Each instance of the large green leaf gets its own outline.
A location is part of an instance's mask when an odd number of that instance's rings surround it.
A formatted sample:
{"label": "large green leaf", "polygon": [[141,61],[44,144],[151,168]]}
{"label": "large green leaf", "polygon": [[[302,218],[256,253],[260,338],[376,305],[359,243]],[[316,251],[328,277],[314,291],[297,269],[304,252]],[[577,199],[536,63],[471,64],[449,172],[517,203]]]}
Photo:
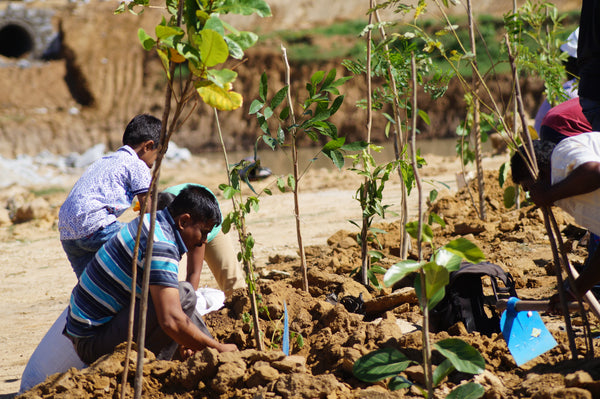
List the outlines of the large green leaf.
{"label": "large green leaf", "polygon": [[[422,223],[422,233],[421,238],[423,242],[432,242],[434,234],[432,228],[428,224]],[[409,235],[415,239],[418,239],[418,221],[415,221],[406,223],[406,230]]]}
{"label": "large green leaf", "polygon": [[237,59],[242,59],[244,55],[243,49],[239,46],[240,45],[227,36],[224,36],[224,39],[228,46],[229,54],[232,58]]}
{"label": "large green leaf", "polygon": [[174,37],[183,36],[184,34],[183,30],[177,27],[172,26],[160,25],[155,26],[155,32],[158,40],[163,42],[167,42]]}
{"label": "large green leaf", "polygon": [[406,369],[413,362],[395,348],[382,348],[359,358],[355,363],[353,367],[353,372],[354,376],[362,381],[369,382],[375,382],[398,374]]}
{"label": "large green leaf", "polygon": [[258,40],[258,35],[252,32],[243,31],[236,34],[230,34],[226,36],[228,38],[238,44],[243,51],[253,46]]}
{"label": "large green leaf", "polygon": [[411,259],[398,262],[392,265],[387,271],[384,276],[383,281],[385,286],[389,287],[399,281],[407,275],[414,272],[419,270],[422,266],[422,263]]}
{"label": "large green leaf", "polygon": [[446,397],[446,399],[477,399],[483,397],[485,394],[485,388],[481,385],[477,383],[473,382],[469,382],[459,386],[450,392]]}
{"label": "large green leaf", "polygon": [[449,282],[449,273],[447,269],[433,262],[427,262],[423,267],[425,273],[426,279],[426,287],[427,299],[430,300],[438,291],[446,286]]}
{"label": "large green leaf", "polygon": [[472,346],[457,338],[450,338],[436,342],[433,347],[449,360],[458,371],[471,374],[481,374],[485,369],[485,361],[481,354]]}
{"label": "large green leaf", "polygon": [[204,102],[210,106],[222,111],[230,111],[238,108],[242,105],[243,99],[240,93],[227,90],[218,86],[211,82],[202,84],[197,87],[197,90]]}
{"label": "large green leaf", "polygon": [[201,38],[200,52],[203,63],[209,68],[226,61],[229,55],[229,49],[222,35],[211,29],[205,29],[200,32]]}
{"label": "large green leaf", "polygon": [[250,15],[254,13],[261,17],[268,17],[272,15],[271,10],[269,6],[266,1],[262,0],[224,0],[223,5],[216,10],[223,13],[231,13],[243,15]]}
{"label": "large green leaf", "polygon": [[442,247],[448,251],[453,253],[472,263],[477,263],[486,259],[482,251],[473,243],[467,239],[460,237],[448,243]]}
{"label": "large green leaf", "polygon": [[455,271],[459,269],[463,258],[462,257],[451,252],[442,247],[435,253],[434,260],[437,264],[444,267],[449,271]]}

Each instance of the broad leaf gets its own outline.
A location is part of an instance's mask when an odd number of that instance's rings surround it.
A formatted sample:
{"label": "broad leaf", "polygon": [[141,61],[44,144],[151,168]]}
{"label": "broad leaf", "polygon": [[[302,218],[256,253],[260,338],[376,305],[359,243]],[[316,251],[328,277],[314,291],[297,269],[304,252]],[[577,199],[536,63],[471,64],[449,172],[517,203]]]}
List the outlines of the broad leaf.
{"label": "broad leaf", "polygon": [[355,363],[353,367],[353,373],[355,377],[362,381],[369,382],[375,382],[398,374],[406,369],[413,362],[395,348],[382,348],[359,358]]}
{"label": "broad leaf", "polygon": [[481,354],[472,346],[457,338],[449,338],[437,342],[432,346],[436,349],[451,362],[456,369],[460,372],[472,374],[481,374],[485,369],[485,361]]}
{"label": "broad leaf", "polygon": [[445,287],[449,282],[449,273],[447,269],[433,262],[427,262],[423,267],[425,272],[426,282],[426,289],[427,299],[429,300],[437,294],[439,290]]}
{"label": "broad leaf", "polygon": [[252,32],[243,31],[236,34],[229,34],[225,38],[236,43],[241,49],[241,50],[245,50],[253,46],[258,40],[258,35]]}
{"label": "broad leaf", "polygon": [[412,260],[403,260],[392,265],[387,271],[384,276],[383,282],[385,286],[389,287],[399,281],[407,275],[414,272],[419,270],[422,266],[422,263]]}
{"label": "broad leaf", "polygon": [[[422,223],[422,233],[421,238],[423,242],[432,242],[434,234],[432,228],[428,224]],[[406,224],[406,230],[409,235],[415,239],[418,239],[418,221],[414,221]]]}
{"label": "broad leaf", "polygon": [[201,85],[196,89],[204,102],[210,106],[222,111],[230,111],[239,108],[242,104],[243,100],[242,96],[238,93],[221,88],[211,82],[212,83]]}
{"label": "broad leaf", "polygon": [[262,0],[226,0],[221,7],[219,7],[217,11],[224,13],[224,14],[231,13],[243,15],[250,15],[254,13],[261,17],[268,17],[272,15],[271,10],[269,6],[266,1]]}
{"label": "broad leaf", "polygon": [[229,49],[224,39],[220,34],[213,30],[207,29],[203,29],[200,33],[202,41],[199,48],[202,60],[203,63],[208,67],[212,67],[226,61],[229,54]]}
{"label": "broad leaf", "polygon": [[221,36],[225,36],[225,30],[223,24],[223,23],[218,17],[213,14],[206,20],[206,21],[204,25],[203,30],[212,30],[216,32]]}
{"label": "broad leaf", "polygon": [[226,88],[228,84],[232,83],[237,77],[237,72],[227,69],[215,70],[217,69],[212,69],[207,72],[207,76],[210,81],[214,83],[218,86],[222,88]]}
{"label": "broad leaf", "polygon": [[144,49],[148,51],[152,49],[156,45],[156,41],[151,37],[141,28],[138,31],[138,37]]}
{"label": "broad leaf", "polygon": [[439,385],[445,377],[449,375],[455,368],[452,364],[449,359],[445,359],[441,364],[437,366],[433,373],[433,386]]}
{"label": "broad leaf", "polygon": [[477,263],[486,259],[482,251],[473,243],[467,239],[460,237],[450,242],[443,246],[444,249],[457,255],[472,263]]}
{"label": "broad leaf", "polygon": [[468,382],[457,387],[453,390],[446,397],[446,399],[477,399],[483,397],[485,394],[485,388],[481,385],[477,383],[473,382]]}
{"label": "broad leaf", "polygon": [[258,99],[255,99],[251,104],[250,106],[249,113],[251,115],[256,113],[261,110],[261,109],[264,105],[264,103]]}
{"label": "broad leaf", "polygon": [[503,201],[505,208],[509,209],[510,208],[515,204],[516,195],[516,191],[515,186],[508,186],[504,189],[503,196]]}
{"label": "broad leaf", "polygon": [[446,268],[450,272],[455,271],[459,269],[463,258],[460,256],[446,250],[442,247],[435,253],[434,260],[437,264]]}

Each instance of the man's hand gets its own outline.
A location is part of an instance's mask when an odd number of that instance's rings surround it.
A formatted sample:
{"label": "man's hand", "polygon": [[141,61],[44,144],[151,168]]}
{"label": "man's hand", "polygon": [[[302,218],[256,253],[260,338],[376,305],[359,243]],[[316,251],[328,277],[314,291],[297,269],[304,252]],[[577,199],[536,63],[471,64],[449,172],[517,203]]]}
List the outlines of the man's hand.
{"label": "man's hand", "polygon": [[223,343],[217,348],[219,352],[234,352],[239,350],[235,344],[231,344]]}
{"label": "man's hand", "polygon": [[530,199],[538,206],[541,207],[552,206],[554,202],[550,194],[550,185],[546,182],[538,180],[532,184],[528,187]]}

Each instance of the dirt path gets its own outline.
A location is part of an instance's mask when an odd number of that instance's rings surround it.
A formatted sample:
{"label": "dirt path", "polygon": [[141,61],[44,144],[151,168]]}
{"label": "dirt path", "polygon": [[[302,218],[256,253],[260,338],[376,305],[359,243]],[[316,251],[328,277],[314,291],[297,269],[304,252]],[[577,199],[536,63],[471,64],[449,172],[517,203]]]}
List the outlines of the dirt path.
{"label": "dirt path", "polygon": [[[12,397],[19,389],[21,375],[30,356],[47,330],[67,304],[70,292],[76,281],[60,245],[58,233],[52,221],[33,221],[24,224],[0,228],[0,340],[0,398]],[[324,245],[328,237],[341,229],[354,230],[348,219],[358,220],[360,214],[357,201],[352,198],[359,183],[358,177],[348,172],[322,170],[311,171],[302,183],[300,205],[304,245]],[[293,198],[291,193],[279,194],[275,188],[273,196],[261,197],[260,211],[249,216],[249,228],[256,240],[255,252],[258,266],[264,265],[270,256],[277,254],[296,256],[297,244],[295,221],[293,214]],[[224,180],[221,170],[222,164],[207,165],[194,158],[191,163],[163,169],[160,184],[169,185],[199,180],[198,176],[202,176],[202,182],[216,191],[217,184]],[[422,170],[424,179],[441,181],[455,191],[456,185],[455,171],[460,170],[459,162],[451,158],[428,157],[429,165]],[[387,185],[385,203],[394,204],[390,209],[397,212],[400,189],[397,175]],[[495,169],[507,159],[503,157],[485,158],[483,166],[487,169]],[[206,267],[201,284],[215,286],[209,271]],[[59,206],[67,193],[52,196],[51,205]],[[416,193],[410,197],[410,207],[414,216],[417,200]],[[228,201],[222,201],[223,212],[230,211],[231,205]],[[433,186],[425,183],[425,188],[428,192]],[[443,185],[437,184],[437,190],[444,190]]]}

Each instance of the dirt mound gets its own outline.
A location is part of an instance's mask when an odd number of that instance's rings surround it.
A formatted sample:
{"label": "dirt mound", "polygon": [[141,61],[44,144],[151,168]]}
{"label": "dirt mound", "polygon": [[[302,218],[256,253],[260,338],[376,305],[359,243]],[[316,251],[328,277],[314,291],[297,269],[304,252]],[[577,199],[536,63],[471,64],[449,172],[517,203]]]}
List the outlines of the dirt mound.
{"label": "dirt mound", "polygon": [[[423,397],[418,390],[389,392],[379,384],[366,384],[353,377],[352,366],[359,357],[377,348],[392,347],[399,349],[411,360],[421,363],[421,318],[414,291],[408,281],[391,295],[390,289],[379,291],[368,290],[348,275],[360,265],[360,251],[353,232],[341,231],[331,237],[326,246],[312,246],[307,249],[310,293],[302,292],[297,258],[273,255],[259,282],[261,325],[267,349],[262,353],[255,350],[251,325],[245,320],[251,306],[245,292],[237,291],[221,310],[207,315],[206,321],[215,338],[237,344],[241,352],[223,354],[207,349],[184,361],[156,361],[149,352],[144,369],[144,397],[217,397],[222,398],[291,397],[320,398]],[[554,292],[555,279],[552,275],[551,256],[539,211],[530,207],[508,211],[496,198],[501,198],[497,173],[487,172],[486,177],[487,222],[479,222],[470,196],[477,198],[474,182],[454,195],[441,197],[429,208],[446,220],[446,227],[435,229],[435,241],[442,244],[456,237],[467,237],[482,249],[488,260],[501,266],[516,278],[520,298],[543,298]],[[484,336],[478,333],[467,333],[462,322],[439,334],[431,334],[434,342],[452,336],[459,337],[480,350],[486,362],[486,371],[474,378],[486,388],[486,398],[595,397],[600,394],[598,360],[572,360],[568,342],[559,318],[543,315],[558,343],[556,348],[517,368],[501,335]],[[43,397],[114,398],[125,360],[121,348],[113,354],[101,359],[88,369],[56,375],[24,394],[23,398]],[[378,225],[388,233],[381,236],[382,249],[391,264],[397,257],[397,223]],[[572,263],[579,263],[586,255],[579,234],[571,234],[572,227],[565,236]],[[288,308],[291,336],[290,357],[285,357],[280,350],[282,341],[284,302]],[[436,389],[442,398],[454,387],[468,379],[467,375],[454,373]],[[345,300],[360,298],[364,299],[364,313],[353,313]],[[423,381],[421,366],[406,369],[405,376],[414,381]],[[570,218],[554,210],[561,227],[570,227]],[[585,349],[583,338],[577,337],[577,345],[581,355]],[[575,316],[573,324],[581,327],[581,319]],[[128,361],[132,366],[136,358],[134,353]],[[402,299],[389,302],[390,298],[399,295]],[[442,359],[434,356],[433,362],[438,365]],[[600,349],[594,342],[596,357]]]}

